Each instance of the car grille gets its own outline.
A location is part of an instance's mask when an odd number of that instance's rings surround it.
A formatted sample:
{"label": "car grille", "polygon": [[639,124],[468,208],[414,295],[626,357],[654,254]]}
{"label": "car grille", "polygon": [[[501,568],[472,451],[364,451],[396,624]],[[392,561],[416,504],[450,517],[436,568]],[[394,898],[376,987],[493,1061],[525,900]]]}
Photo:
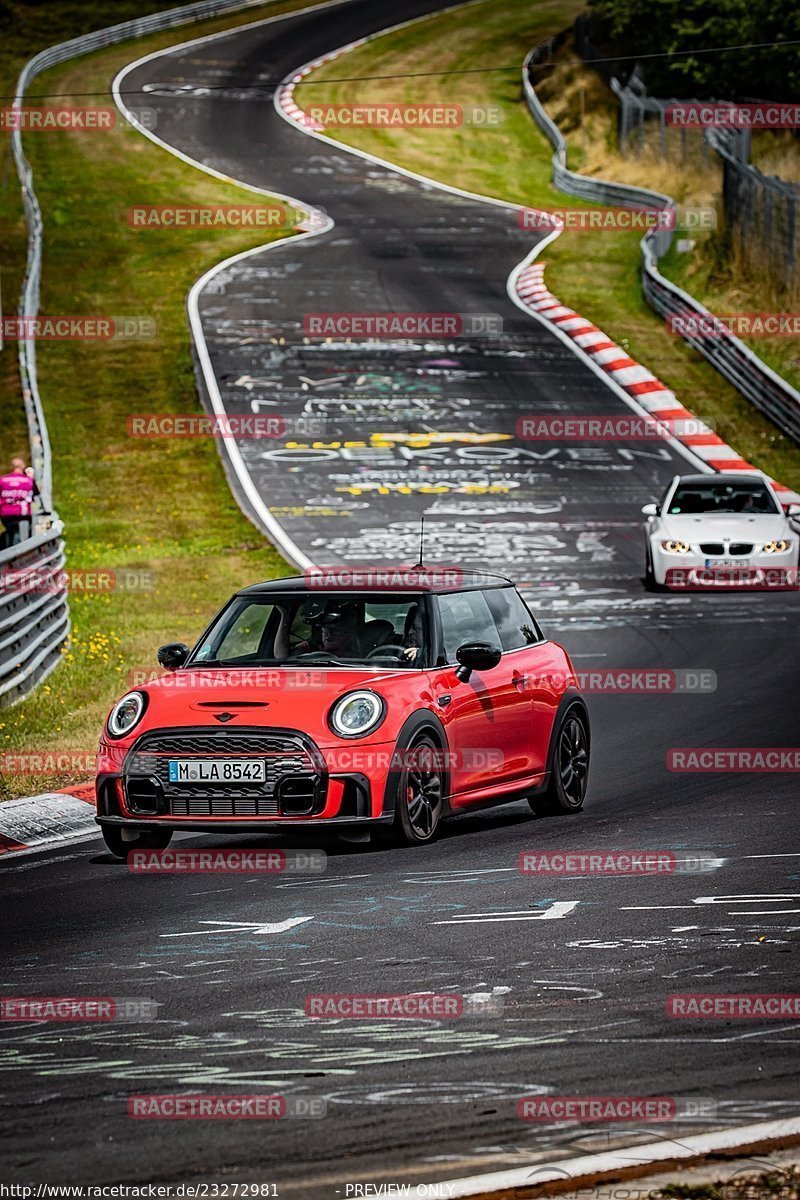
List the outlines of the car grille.
{"label": "car grille", "polygon": [[739,557],[746,556],[752,553],[753,549],[753,544],[745,543],[734,543],[729,544],[727,549],[723,543],[701,543],[700,548],[701,552],[710,556],[726,556]]}
{"label": "car grille", "polygon": [[[322,760],[316,762],[310,746],[300,735],[287,731],[226,729],[217,731],[159,731],[143,735],[126,760],[124,770],[125,791],[130,808],[136,812],[191,817],[244,817],[298,815],[315,810],[320,796]],[[174,783],[169,780],[169,759],[190,758],[196,755],[218,758],[265,758],[267,778],[262,782],[241,782],[231,785],[203,782]]]}

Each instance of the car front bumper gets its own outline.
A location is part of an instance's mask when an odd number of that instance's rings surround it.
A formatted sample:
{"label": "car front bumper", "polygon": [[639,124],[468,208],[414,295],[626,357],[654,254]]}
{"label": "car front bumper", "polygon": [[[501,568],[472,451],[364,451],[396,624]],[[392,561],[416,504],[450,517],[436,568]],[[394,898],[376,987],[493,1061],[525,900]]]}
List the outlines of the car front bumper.
{"label": "car front bumper", "polygon": [[654,580],[672,590],[795,590],[798,586],[798,562],[796,553],[783,555],[756,553],[729,560],[736,565],[719,566],[699,550],[683,555],[668,554],[659,547],[651,546]]}
{"label": "car front bumper", "polygon": [[[364,746],[359,757],[320,747],[306,735],[290,729],[248,727],[226,732],[201,727],[149,730],[127,749],[101,744],[96,785],[98,823],[204,831],[254,831],[276,827],[361,825],[392,818],[392,813],[384,809],[393,746],[381,743]],[[172,782],[168,768],[170,759],[210,756],[264,758],[264,778],[258,782],[234,783]]]}

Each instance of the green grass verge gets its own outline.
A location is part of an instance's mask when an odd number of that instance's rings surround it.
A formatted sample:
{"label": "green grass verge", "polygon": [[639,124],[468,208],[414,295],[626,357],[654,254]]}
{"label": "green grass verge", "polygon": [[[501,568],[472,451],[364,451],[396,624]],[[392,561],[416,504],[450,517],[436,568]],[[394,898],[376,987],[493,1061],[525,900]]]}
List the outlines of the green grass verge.
{"label": "green grass verge", "polygon": [[[38,356],[40,384],[54,451],[54,500],[65,523],[69,568],[139,568],[155,572],[154,591],[115,592],[71,599],[74,635],[63,665],[25,702],[0,711],[0,751],[94,751],[106,708],[125,687],[131,670],[155,666],[154,649],[165,640],[194,640],[220,603],[242,584],[290,571],[277,553],[241,514],[230,493],[215,444],[209,439],[135,440],[126,435],[126,416],[136,412],[199,412],[184,302],[187,291],[203,271],[227,256],[286,234],[235,230],[132,230],[126,212],[134,204],[268,203],[268,199],[226,185],[190,167],[133,131],[30,133],[24,139],[44,217],[45,245],[41,311],[45,313],[144,315],[156,318],[157,338],[139,342],[39,343]],[[52,70],[35,82],[34,93],[59,93],[58,105],[95,103],[74,93],[98,92],[97,104],[107,105],[109,84],[118,69],[133,58],[193,36],[305,5],[300,0],[129,42]],[[21,59],[42,45],[109,20],[107,6],[55,3],[40,9],[36,31],[3,46],[2,71],[6,93],[11,90]],[[0,246],[6,312],[15,301],[24,264],[25,228],[6,141]],[[1,355],[2,460],[28,448],[13,345],[9,342]],[[40,776],[0,776],[0,800],[76,781],[71,770]],[[139,1],[115,6],[114,20],[144,10]]]}
{"label": "green grass verge", "polygon": [[[302,107],[314,102],[440,102],[501,105],[505,119],[498,129],[433,128],[425,130],[383,128],[329,129],[340,140],[438,180],[517,203],[545,208],[592,207],[556,191],[550,183],[551,147],[530,118],[522,93],[520,69],[525,54],[536,42],[569,25],[582,6],[572,0],[548,0],[534,7],[526,0],[508,0],[501,6],[486,2],[432,17],[369,42],[313,73],[295,92]],[[608,231],[595,235],[568,231],[546,250],[547,284],[561,300],[594,322],[673,389],[687,408],[714,424],[720,435],[753,463],[788,485],[800,488],[800,457],[795,446],[764,418],[699,355],[669,333],[642,298],[639,276],[639,235],[630,232]],[[438,74],[479,68],[498,68],[471,74]]]}

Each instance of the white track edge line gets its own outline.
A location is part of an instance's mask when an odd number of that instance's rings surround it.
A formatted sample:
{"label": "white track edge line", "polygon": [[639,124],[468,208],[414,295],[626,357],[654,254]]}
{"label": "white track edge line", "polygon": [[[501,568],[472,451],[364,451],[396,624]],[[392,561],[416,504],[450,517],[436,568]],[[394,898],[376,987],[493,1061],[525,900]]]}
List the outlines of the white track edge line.
{"label": "white track edge line", "polygon": [[[447,1197],[486,1196],[500,1190],[531,1187],[554,1182],[578,1181],[582,1177],[618,1173],[632,1168],[674,1160],[692,1159],[723,1150],[727,1151],[771,1140],[800,1136],[800,1117],[795,1117],[720,1130],[711,1133],[629,1147],[597,1155],[589,1155],[487,1174],[439,1181],[436,1186],[447,1190]],[[386,1200],[399,1200],[403,1193],[396,1188],[384,1192]]]}
{"label": "white track edge line", "polygon": [[[169,46],[142,56],[120,69],[112,81],[111,91],[115,104],[133,127],[159,147],[185,163],[217,179],[250,192],[279,199],[313,219],[318,210],[304,202],[275,190],[263,188],[232,177],[191,157],[162,139],[141,124],[122,97],[121,88],[126,77],[137,68],[164,56],[244,31],[311,12],[347,4],[350,0],[325,0],[319,4],[272,16]],[[211,360],[199,312],[199,297],[203,287],[210,279],[233,263],[249,256],[276,249],[326,232],[333,227],[333,221],[329,218],[317,228],[261,245],[229,257],[206,271],[190,289],[186,302],[192,333],[212,408],[219,415],[226,414]],[[222,438],[223,447],[241,488],[258,519],[281,553],[298,568],[306,570],[314,562],[304,554],[272,514],[254,484],[235,439]],[[245,515],[252,520],[251,513],[245,510]]]}

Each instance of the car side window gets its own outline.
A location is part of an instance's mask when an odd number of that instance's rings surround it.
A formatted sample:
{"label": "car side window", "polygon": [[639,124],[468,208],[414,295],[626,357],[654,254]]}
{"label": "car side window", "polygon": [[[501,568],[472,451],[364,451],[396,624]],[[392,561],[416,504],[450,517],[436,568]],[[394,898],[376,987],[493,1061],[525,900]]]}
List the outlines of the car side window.
{"label": "car side window", "polygon": [[486,591],[485,595],[499,632],[501,648],[505,651],[515,650],[534,644],[542,639],[535,621],[514,587]]}
{"label": "car side window", "polygon": [[451,664],[456,662],[456,650],[466,642],[486,642],[499,647],[501,642],[497,626],[484,594],[478,590],[469,592],[441,594],[438,598],[442,629],[444,654],[446,663]]}

